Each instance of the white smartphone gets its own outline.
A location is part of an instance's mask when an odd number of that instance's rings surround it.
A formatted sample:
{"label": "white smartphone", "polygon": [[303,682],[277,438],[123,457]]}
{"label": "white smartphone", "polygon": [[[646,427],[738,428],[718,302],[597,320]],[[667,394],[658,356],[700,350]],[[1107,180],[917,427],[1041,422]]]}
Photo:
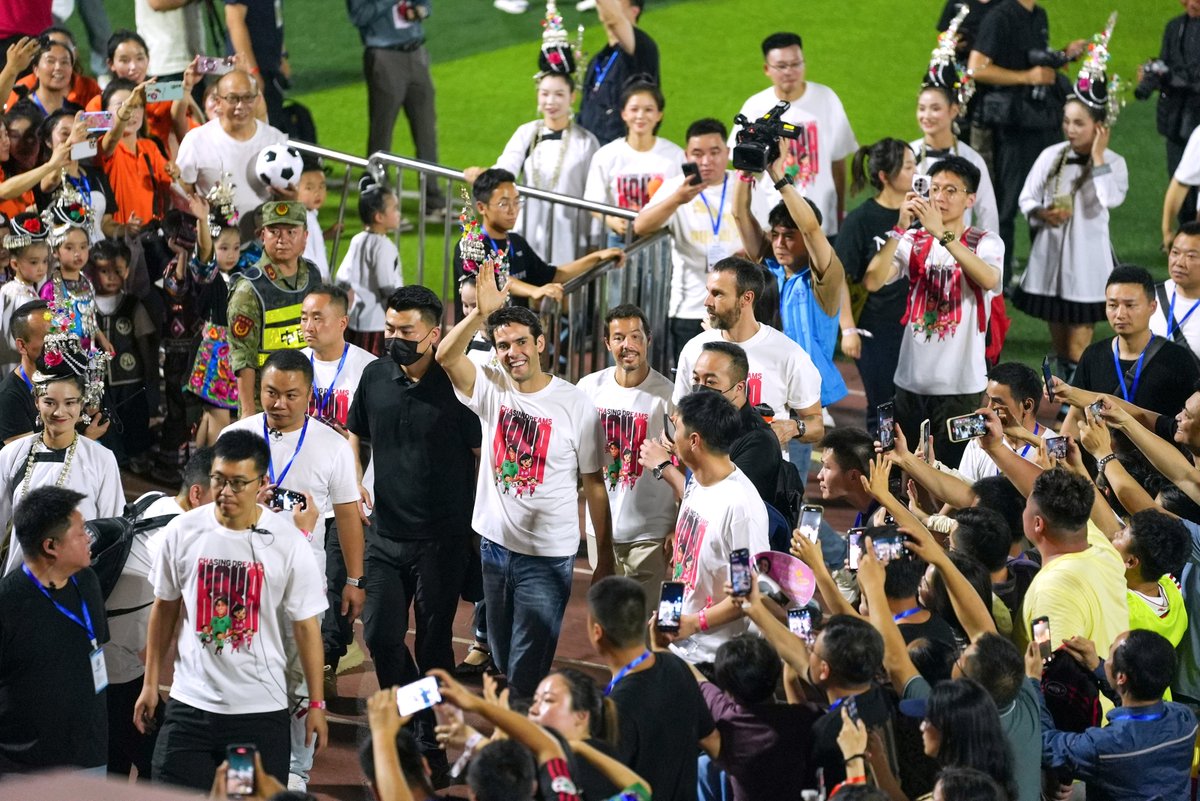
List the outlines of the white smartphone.
{"label": "white smartphone", "polygon": [[427,677],[396,689],[397,709],[401,716],[407,716],[431,707],[442,702],[436,679],[432,677]]}

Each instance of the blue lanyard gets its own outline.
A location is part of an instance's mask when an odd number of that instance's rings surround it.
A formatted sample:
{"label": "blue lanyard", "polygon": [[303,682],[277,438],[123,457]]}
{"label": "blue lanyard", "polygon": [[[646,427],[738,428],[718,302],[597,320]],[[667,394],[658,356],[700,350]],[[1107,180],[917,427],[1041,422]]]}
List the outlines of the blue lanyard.
{"label": "blue lanyard", "polygon": [[865,519],[869,519],[880,506],[874,499],[869,506],[866,513],[861,512],[857,513],[854,527],[862,527]]}
{"label": "blue lanyard", "polygon": [[607,62],[602,69],[598,69],[595,83],[592,88],[593,93],[598,91],[605,79],[608,73],[618,57],[620,52],[618,48],[613,51]]}
{"label": "blue lanyard", "polygon": [[921,611],[923,607],[917,606],[914,607],[894,615],[892,616],[895,623],[914,615]]}
{"label": "blue lanyard", "polygon": [[[1031,448],[1031,444],[1027,443],[1024,447],[1019,454],[1020,457],[1024,458]],[[1035,436],[1039,434],[1040,429],[1040,425],[1035,421],[1035,428],[1033,432]],[[1000,472],[998,469],[998,475]]]}
{"label": "blue lanyard", "polygon": [[609,695],[620,680],[624,678],[629,673],[644,662],[650,657],[651,653],[648,649],[638,657],[620,669],[607,686],[604,692],[605,697]]}
{"label": "blue lanyard", "polygon": [[829,713],[835,713],[846,700],[855,696],[843,696],[832,703],[827,711]]}
{"label": "blue lanyard", "polygon": [[507,258],[509,251],[511,251],[511,241],[506,240],[506,247],[504,251],[500,250],[496,242],[485,232],[483,232],[483,236],[488,242],[491,247],[492,251],[502,258]]}
{"label": "blue lanyard", "polygon": [[44,106],[42,102],[38,97],[35,90],[30,92],[28,96],[41,112],[49,117],[49,113]]}
{"label": "blue lanyard", "polygon": [[[297,445],[292,455],[276,482],[273,469],[273,461],[269,453],[268,471],[268,475],[270,483],[275,486],[280,486],[288,473],[296,457],[301,449],[305,439],[309,419],[306,415]],[[263,420],[263,437],[269,444],[270,442],[268,429],[266,421],[266,416],[264,413]]]}
{"label": "blue lanyard", "polygon": [[1167,337],[1172,336],[1173,332],[1178,329],[1182,329],[1183,326],[1200,304],[1200,299],[1195,301],[1184,316],[1182,320],[1175,322],[1175,308],[1177,292],[1173,292],[1170,301],[1167,322]]}
{"label": "blue lanyard", "polygon": [[85,173],[81,169],[79,181],[76,181],[69,176],[66,176],[66,180],[79,191],[83,198],[86,205],[90,208],[92,205],[92,197],[90,184]]}
{"label": "blue lanyard", "polygon": [[70,580],[79,595],[83,617],[82,620],[74,613],[55,600],[37,578],[29,569],[27,565],[22,564],[22,569],[30,580],[54,605],[62,614],[85,630],[93,649],[98,646],[86,601],[79,590],[76,577],[72,576]]}
{"label": "blue lanyard", "polygon": [[728,173],[726,173],[723,183],[722,193],[720,203],[717,214],[714,219],[709,203],[701,190],[700,197],[704,204],[709,217],[714,239],[717,239],[722,220],[723,210],[726,198],[726,193],[728,181]]}
{"label": "blue lanyard", "polygon": [[1118,353],[1118,338],[1114,337],[1112,346],[1114,366],[1119,380],[1122,395],[1125,401],[1132,403],[1137,391],[1144,364],[1145,354],[1156,335],[1152,334],[1137,360],[1131,392],[1127,386],[1124,373],[1121,368]]}
{"label": "blue lanyard", "polygon": [[18,368],[19,373],[23,380],[26,385],[31,392],[33,391],[33,386],[31,381],[23,367],[21,364]]}
{"label": "blue lanyard", "polygon": [[[342,354],[339,360],[334,377],[328,388],[322,393],[316,384],[315,372],[314,371],[313,388],[317,403],[317,414],[323,416],[329,400],[340,376],[348,353],[349,343],[345,343]],[[310,365],[314,365],[314,361],[315,351],[310,356]]]}

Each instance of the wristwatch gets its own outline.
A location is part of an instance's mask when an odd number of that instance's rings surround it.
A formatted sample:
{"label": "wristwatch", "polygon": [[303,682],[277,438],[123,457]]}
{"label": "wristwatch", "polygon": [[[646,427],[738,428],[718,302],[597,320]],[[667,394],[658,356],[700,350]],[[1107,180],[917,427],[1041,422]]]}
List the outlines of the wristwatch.
{"label": "wristwatch", "polygon": [[790,177],[785,175],[773,184],[776,191],[781,191],[785,186],[794,185]]}
{"label": "wristwatch", "polygon": [[957,239],[957,235],[953,231],[947,230],[940,235],[939,240],[943,246],[948,246],[953,241]]}
{"label": "wristwatch", "polygon": [[652,473],[655,479],[660,480],[663,478],[663,471],[668,467],[672,466],[672,461],[668,459],[663,462],[652,469]]}
{"label": "wristwatch", "polygon": [[345,582],[348,586],[361,589],[365,588],[365,575],[357,578],[347,578]]}

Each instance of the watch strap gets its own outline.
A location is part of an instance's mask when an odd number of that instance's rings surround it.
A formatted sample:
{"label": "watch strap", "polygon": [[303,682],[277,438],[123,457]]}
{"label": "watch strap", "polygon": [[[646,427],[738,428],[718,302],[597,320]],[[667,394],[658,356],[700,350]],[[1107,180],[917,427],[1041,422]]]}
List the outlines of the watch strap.
{"label": "watch strap", "polygon": [[1097,471],[1102,474],[1107,463],[1115,459],[1117,454],[1111,453],[1096,461]]}
{"label": "watch strap", "polygon": [[365,588],[365,575],[358,578],[348,577],[345,582],[349,586],[357,588]]}

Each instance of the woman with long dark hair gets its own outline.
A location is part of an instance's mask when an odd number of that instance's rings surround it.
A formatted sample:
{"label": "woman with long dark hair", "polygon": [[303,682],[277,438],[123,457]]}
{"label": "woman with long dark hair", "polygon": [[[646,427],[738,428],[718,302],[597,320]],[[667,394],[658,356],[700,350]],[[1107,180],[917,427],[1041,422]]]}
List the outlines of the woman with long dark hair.
{"label": "woman with long dark hair", "polygon": [[942,768],[972,768],[985,774],[1003,789],[1009,801],[1019,796],[1013,776],[1013,756],[1003,731],[997,709],[991,697],[981,685],[970,679],[964,678],[940,683],[934,687],[927,701],[921,729],[926,755],[935,758]]}
{"label": "woman with long dark hair", "polygon": [[891,399],[896,392],[893,380],[898,362],[903,330],[900,320],[904,316],[908,284],[906,280],[896,281],[868,294],[861,284],[867,267],[898,220],[900,207],[911,188],[916,159],[908,145],[899,139],[886,138],[856,151],[851,164],[851,193],[857,193],[870,184],[875,194],[847,215],[835,243],[835,250],[845,270],[850,294],[843,294],[841,306],[842,352],[856,360],[867,398],[866,420],[868,430],[875,435],[877,405]]}

